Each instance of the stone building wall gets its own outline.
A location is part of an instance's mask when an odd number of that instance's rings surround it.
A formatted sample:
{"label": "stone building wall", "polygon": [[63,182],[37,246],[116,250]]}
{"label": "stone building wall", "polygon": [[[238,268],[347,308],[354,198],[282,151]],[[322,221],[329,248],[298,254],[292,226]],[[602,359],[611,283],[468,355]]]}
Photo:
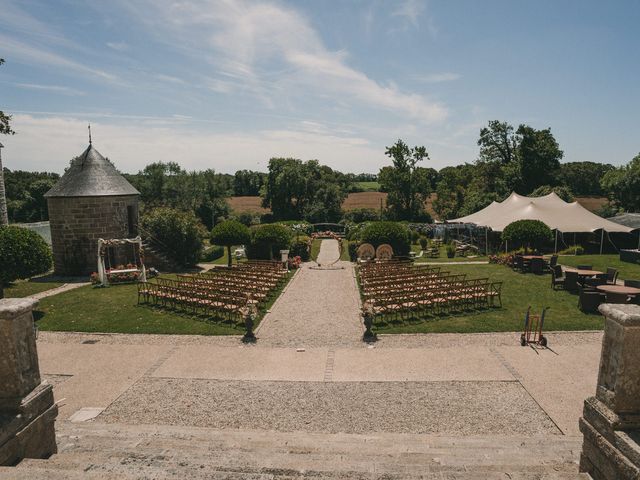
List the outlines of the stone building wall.
{"label": "stone building wall", "polygon": [[[87,275],[97,270],[97,239],[126,238],[137,235],[138,211],[138,195],[127,196],[75,197],[53,197],[48,199],[48,204],[55,272],[59,275]],[[125,252],[117,249],[111,263],[125,263],[131,252]],[[132,219],[127,207],[132,207]]]}

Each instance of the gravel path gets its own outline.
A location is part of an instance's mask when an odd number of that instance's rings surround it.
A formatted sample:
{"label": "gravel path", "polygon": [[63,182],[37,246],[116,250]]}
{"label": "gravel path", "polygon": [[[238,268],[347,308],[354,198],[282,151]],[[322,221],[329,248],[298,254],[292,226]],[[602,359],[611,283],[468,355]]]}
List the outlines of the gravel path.
{"label": "gravel path", "polygon": [[323,265],[327,265],[337,261],[340,257],[339,245],[337,240],[333,239],[325,239],[321,241],[320,250],[317,259],[317,263]]}
{"label": "gravel path", "polygon": [[247,428],[264,430],[370,434],[374,432],[405,433],[437,433],[441,435],[544,434],[559,435],[560,431],[518,382],[315,382],[225,381],[190,379],[144,378],[129,389],[99,417],[100,421],[110,423],[161,424],[223,428]]}
{"label": "gravel path", "polygon": [[79,288],[85,286],[90,285],[90,282],[80,282],[76,283],[66,283],[58,287],[40,292],[29,296],[29,298],[33,298],[38,300],[65,292],[71,290]]}
{"label": "gravel path", "polygon": [[[305,264],[275,304],[271,312],[264,318],[257,333],[259,346],[319,347],[324,346],[361,346],[362,327],[359,306],[359,294],[356,287],[352,265],[348,262],[337,262],[336,269],[328,270],[312,269],[313,263]],[[325,249],[325,254],[330,259],[331,251]]]}

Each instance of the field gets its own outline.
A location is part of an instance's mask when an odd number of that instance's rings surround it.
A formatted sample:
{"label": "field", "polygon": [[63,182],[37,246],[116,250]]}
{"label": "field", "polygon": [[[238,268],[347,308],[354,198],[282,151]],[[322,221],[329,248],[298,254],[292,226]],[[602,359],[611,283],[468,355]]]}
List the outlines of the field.
{"label": "field", "polygon": [[372,191],[377,192],[380,188],[380,184],[376,181],[372,181],[368,182],[356,182],[355,185],[360,189],[366,192]]}
{"label": "field", "polygon": [[236,196],[227,198],[227,202],[231,210],[235,213],[253,213],[262,214],[269,213],[271,209],[266,209],[261,206],[261,197],[255,196]]}

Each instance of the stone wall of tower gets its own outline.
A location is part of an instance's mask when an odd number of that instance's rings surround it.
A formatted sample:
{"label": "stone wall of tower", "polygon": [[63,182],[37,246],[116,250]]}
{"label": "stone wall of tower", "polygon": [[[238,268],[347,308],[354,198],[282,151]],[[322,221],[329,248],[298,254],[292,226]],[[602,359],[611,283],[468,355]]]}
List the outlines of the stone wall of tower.
{"label": "stone wall of tower", "polygon": [[[136,194],[125,196],[77,197],[54,197],[48,199],[48,205],[55,273],[64,276],[88,275],[97,270],[97,255],[98,239],[128,238],[137,234],[135,230],[138,222],[138,210],[139,198]],[[126,263],[127,253],[119,249],[115,251],[116,258],[112,258],[112,263]],[[130,216],[129,207],[132,208],[134,231],[130,232]]]}

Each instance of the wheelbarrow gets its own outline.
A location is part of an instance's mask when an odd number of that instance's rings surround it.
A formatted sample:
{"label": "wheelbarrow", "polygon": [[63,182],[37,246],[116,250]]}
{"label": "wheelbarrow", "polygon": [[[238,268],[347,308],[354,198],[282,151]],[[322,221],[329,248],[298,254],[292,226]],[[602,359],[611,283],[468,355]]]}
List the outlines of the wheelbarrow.
{"label": "wheelbarrow", "polygon": [[532,345],[530,344],[539,345],[546,348],[547,344],[547,339],[543,334],[544,321],[546,312],[550,307],[543,308],[541,315],[535,315],[531,314],[531,306],[529,306],[525,315],[524,330],[520,338],[521,346]]}

